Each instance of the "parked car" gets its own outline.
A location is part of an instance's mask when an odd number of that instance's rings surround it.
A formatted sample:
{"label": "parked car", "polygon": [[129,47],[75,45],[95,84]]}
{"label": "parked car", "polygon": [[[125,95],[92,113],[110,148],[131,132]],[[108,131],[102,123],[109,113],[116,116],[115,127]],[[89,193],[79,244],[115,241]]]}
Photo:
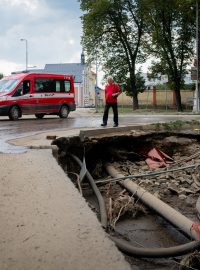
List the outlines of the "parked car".
{"label": "parked car", "polygon": [[43,118],[46,114],[57,115],[61,118],[67,118],[70,111],[76,110],[75,100],[74,85],[74,77],[71,75],[49,74],[45,73],[33,73],[21,72],[19,73],[13,73],[9,76],[5,77],[0,80],[0,116],[8,116],[12,120],[16,120],[20,118],[24,114],[34,114],[38,118]]}

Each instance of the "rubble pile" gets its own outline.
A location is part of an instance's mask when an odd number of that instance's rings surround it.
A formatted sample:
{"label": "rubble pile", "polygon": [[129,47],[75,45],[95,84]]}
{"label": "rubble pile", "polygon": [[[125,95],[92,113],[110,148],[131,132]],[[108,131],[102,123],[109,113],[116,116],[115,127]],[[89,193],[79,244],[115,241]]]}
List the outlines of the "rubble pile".
{"label": "rubble pile", "polygon": [[[167,168],[158,168],[155,170],[153,172],[158,172],[163,171],[163,173],[156,175],[142,176],[137,178],[133,178],[134,182],[157,197],[168,203],[174,204],[175,208],[179,209],[180,211],[184,212],[183,207],[184,202],[188,207],[194,207],[197,199],[200,194],[200,144],[196,140],[181,138],[179,143],[183,146],[182,150],[175,151],[172,157],[175,162],[167,166]],[[122,162],[123,161],[114,162],[113,166],[122,172],[122,174],[127,175],[152,174],[152,172],[147,164],[145,160],[134,162],[128,161]],[[163,145],[167,142],[174,142],[175,138],[173,137],[169,137],[162,141]],[[179,168],[180,170],[172,172],[169,170]],[[190,167],[190,165],[196,165],[192,167],[185,169],[185,167]]]}
{"label": "rubble pile", "polygon": [[[132,193],[122,187],[121,179],[115,179],[108,175],[106,169],[106,165],[110,163],[119,173],[119,175],[124,175],[133,181],[140,187],[147,191],[161,200],[178,212],[194,222],[199,224],[198,215],[200,211],[200,140],[198,136],[193,134],[161,133],[141,133],[118,136],[88,139],[83,142],[76,138],[65,139],[67,138],[56,139],[56,143],[60,149],[58,160],[64,170],[79,189],[81,194],[86,198],[90,207],[99,217],[100,209],[96,197],[86,176],[86,169],[91,174],[104,200],[107,213],[108,224],[107,231],[120,239],[122,238],[133,242],[135,246],[144,247],[172,247],[187,242],[186,238],[169,224],[154,212],[148,205],[143,204],[141,199],[143,195],[138,196],[134,196],[136,192]],[[195,266],[199,264],[199,252],[181,260],[153,260],[149,261],[136,258],[131,259],[127,256],[131,263],[139,265],[141,269],[185,269],[200,269]],[[82,162],[81,168],[72,160],[72,154],[77,155]],[[159,154],[164,160],[159,160]],[[152,159],[147,162],[150,157]]]}

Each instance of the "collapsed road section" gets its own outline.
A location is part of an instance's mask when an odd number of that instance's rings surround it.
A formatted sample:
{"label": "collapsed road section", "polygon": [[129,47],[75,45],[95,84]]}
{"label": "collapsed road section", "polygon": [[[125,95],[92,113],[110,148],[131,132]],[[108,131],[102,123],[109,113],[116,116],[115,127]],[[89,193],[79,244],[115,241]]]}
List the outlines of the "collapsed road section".
{"label": "collapsed road section", "polygon": [[200,269],[200,255],[198,251],[200,246],[200,227],[198,217],[199,207],[200,181],[200,134],[168,132],[140,131],[125,130],[121,129],[119,133],[111,133],[104,134],[94,130],[90,132],[80,132],[80,136],[68,138],[63,137],[56,139],[51,143],[58,146],[57,159],[62,168],[86,199],[91,208],[96,214],[105,230],[121,251],[125,253],[128,262],[132,265],[137,265],[139,269]]}

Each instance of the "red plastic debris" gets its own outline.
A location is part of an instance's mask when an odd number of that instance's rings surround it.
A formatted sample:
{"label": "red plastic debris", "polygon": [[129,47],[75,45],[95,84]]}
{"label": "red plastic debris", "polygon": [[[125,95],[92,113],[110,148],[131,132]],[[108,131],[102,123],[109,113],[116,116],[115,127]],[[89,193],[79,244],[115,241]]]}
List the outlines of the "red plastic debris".
{"label": "red plastic debris", "polygon": [[193,223],[191,228],[195,231],[198,237],[199,240],[200,238],[200,224],[196,223]]}
{"label": "red plastic debris", "polygon": [[148,165],[151,169],[154,169],[162,167],[167,167],[169,163],[170,164],[173,163],[173,159],[163,152],[156,148],[152,148],[147,154],[147,159],[145,160]]}

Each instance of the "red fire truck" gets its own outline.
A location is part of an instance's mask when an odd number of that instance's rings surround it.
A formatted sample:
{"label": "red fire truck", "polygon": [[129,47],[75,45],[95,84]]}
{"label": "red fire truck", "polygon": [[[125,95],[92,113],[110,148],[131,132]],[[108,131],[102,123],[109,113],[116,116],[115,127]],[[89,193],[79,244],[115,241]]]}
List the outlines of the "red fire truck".
{"label": "red fire truck", "polygon": [[70,111],[74,111],[76,108],[75,102],[74,85],[74,79],[72,75],[47,74],[48,73],[34,73],[23,72],[19,73],[14,73],[0,80],[0,116],[8,116],[12,120],[16,120],[20,118],[24,114],[35,114],[36,118],[42,119],[46,114],[57,115],[61,118],[67,118]]}

